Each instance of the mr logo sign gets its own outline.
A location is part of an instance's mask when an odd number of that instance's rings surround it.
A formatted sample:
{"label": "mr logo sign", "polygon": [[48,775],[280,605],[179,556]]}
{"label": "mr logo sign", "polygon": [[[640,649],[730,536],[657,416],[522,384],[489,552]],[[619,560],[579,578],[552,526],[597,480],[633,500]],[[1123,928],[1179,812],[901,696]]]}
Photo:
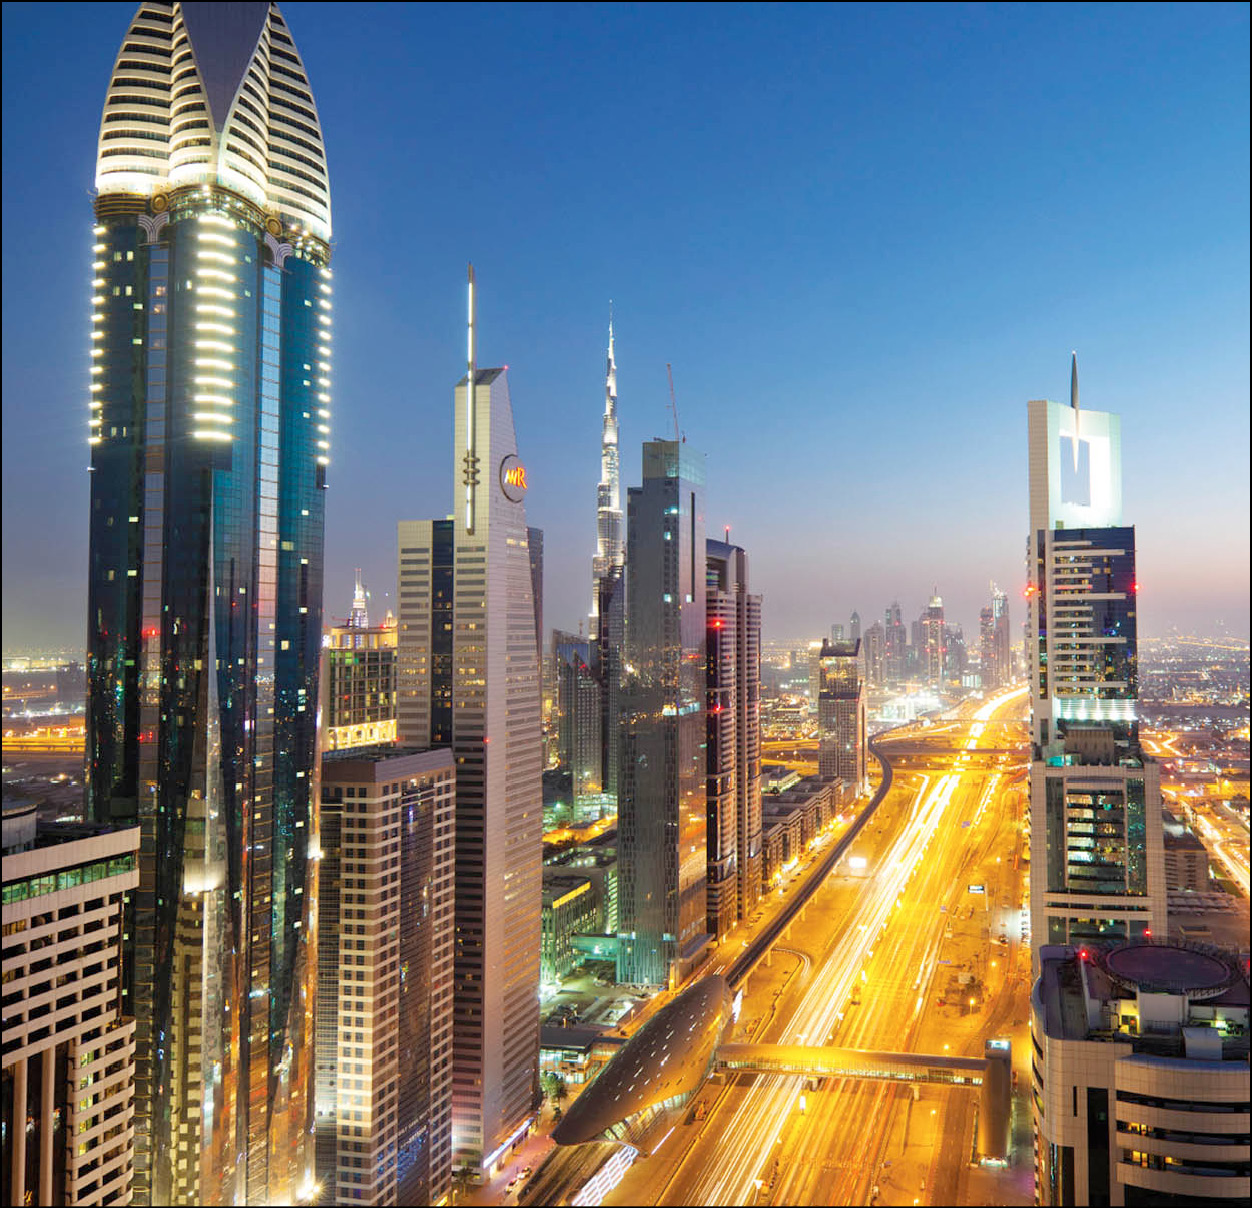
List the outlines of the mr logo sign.
{"label": "mr logo sign", "polygon": [[506,498],[513,502],[522,502],[527,489],[526,471],[516,454],[508,454],[500,463],[499,478],[502,491]]}

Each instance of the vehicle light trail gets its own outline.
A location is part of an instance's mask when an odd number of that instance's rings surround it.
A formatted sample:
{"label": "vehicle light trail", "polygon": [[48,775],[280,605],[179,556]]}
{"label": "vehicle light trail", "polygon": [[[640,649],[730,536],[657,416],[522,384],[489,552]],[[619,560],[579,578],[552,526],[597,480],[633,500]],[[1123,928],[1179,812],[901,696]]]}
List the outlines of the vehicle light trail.
{"label": "vehicle light trail", "polygon": [[[956,771],[924,783],[914,798],[909,817],[856,904],[855,910],[831,954],[814,975],[800,1003],[783,1029],[785,1035],[802,1034],[819,1043],[834,1033],[845,1011],[854,986],[865,981],[870,958],[944,819],[962,774]],[[759,1078],[747,1091],[722,1132],[722,1141],[700,1175],[689,1200],[696,1204],[751,1203],[759,1179],[768,1178],[775,1144],[781,1139],[780,1127],[794,1109],[803,1085],[802,1079],[780,1075]],[[974,716],[975,725],[963,747],[975,751],[985,723],[992,714],[1026,692],[1025,688],[991,699]],[[906,1016],[898,1021],[901,1036],[911,1031],[921,1013],[925,994],[915,995]],[[919,976],[914,989],[929,981],[938,947],[929,945],[920,958]],[[977,816],[981,818],[1001,776],[995,772],[980,797]]]}

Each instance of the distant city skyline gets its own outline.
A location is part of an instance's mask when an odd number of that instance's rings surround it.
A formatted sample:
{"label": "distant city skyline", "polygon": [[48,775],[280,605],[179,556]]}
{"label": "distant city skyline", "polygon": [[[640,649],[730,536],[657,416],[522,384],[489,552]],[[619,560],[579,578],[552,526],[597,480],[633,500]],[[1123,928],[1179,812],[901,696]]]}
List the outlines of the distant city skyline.
{"label": "distant city skyline", "polygon": [[[710,37],[707,9],[353,7],[283,5],[319,87],[336,193],[336,400],[326,542],[328,616],[361,566],[376,609],[394,608],[395,520],[438,511],[446,488],[447,381],[460,368],[463,264],[477,264],[484,364],[510,364],[520,454],[529,471],[528,517],[545,532],[545,623],[573,631],[587,618],[587,562],[594,553],[609,299],[613,298],[623,488],[639,485],[641,441],[673,434],[664,365],[673,363],[680,429],[708,456],[707,529],[749,549],[766,640],[822,634],[857,610],[869,625],[894,598],[911,624],[937,584],[948,617],[972,639],[994,578],[1017,604],[1023,587],[1026,401],[1065,398],[1070,349],[1080,352],[1084,403],[1128,416],[1126,511],[1136,519],[1143,634],[1248,632],[1248,11],[1242,7],[1022,9],[724,8]],[[134,4],[86,6],[69,25],[43,5],[4,7],[4,649],[81,649],[86,640],[88,259],[94,138],[111,57]],[[494,68],[467,93],[446,46],[471,44]],[[382,73],[394,84],[385,113],[365,81]],[[46,97],[34,121],[26,97]]]}

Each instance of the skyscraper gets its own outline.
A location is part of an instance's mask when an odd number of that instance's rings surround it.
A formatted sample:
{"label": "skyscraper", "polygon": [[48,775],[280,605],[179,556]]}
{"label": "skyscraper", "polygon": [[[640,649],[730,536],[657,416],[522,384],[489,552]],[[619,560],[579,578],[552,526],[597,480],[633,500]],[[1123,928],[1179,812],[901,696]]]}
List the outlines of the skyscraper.
{"label": "skyscraper", "polygon": [[1158,765],[1141,750],[1138,731],[1137,594],[1134,529],[1121,524],[1120,417],[1079,408],[1075,357],[1069,406],[1042,400],[1029,402],[1031,564],[1029,569],[1032,759],[1030,783],[1032,932],[1036,946],[1166,934],[1166,897]]}
{"label": "skyscraper", "polygon": [[724,935],[737,919],[748,916],[760,898],[762,846],[759,715],[761,596],[748,593],[748,558],[743,548],[712,540],[706,540],[707,682],[707,828],[708,929],[712,935]]}
{"label": "skyscraper", "polygon": [[456,931],[453,1090],[453,1144],[456,1160],[490,1167],[510,1141],[526,1129],[538,1072],[538,995],[542,882],[542,822],[540,686],[525,508],[526,472],[517,450],[506,369],[475,366],[472,271],[469,368],[455,392],[454,519],[399,523],[399,741],[415,747],[452,746],[456,762]]}
{"label": "skyscraper", "polygon": [[876,621],[866,630],[862,648],[864,671],[867,684],[876,687],[881,687],[885,678],[885,630],[882,622]]}
{"label": "skyscraper", "polygon": [[867,785],[866,761],[867,713],[860,641],[824,643],[821,653],[821,685],[819,697],[819,774],[824,778],[839,778],[852,788],[853,793],[860,793]]}
{"label": "skyscraper", "polygon": [[996,689],[1007,685],[1012,679],[1009,619],[1007,596],[992,582],[991,587],[991,605],[981,610],[980,621],[981,680],[984,689]]}
{"label": "skyscraper", "polygon": [[899,602],[893,602],[884,613],[884,675],[887,682],[898,685],[905,677],[908,642]]}
{"label": "skyscraper", "polygon": [[455,810],[454,754],[447,748],[423,751],[384,745],[329,752],[322,765],[321,808],[323,853],[319,904],[316,1092],[318,1173],[328,1202],[370,1204],[434,1204],[450,1187],[452,1159],[453,898]]}
{"label": "skyscraper", "polygon": [[542,669],[543,651],[543,570],[544,564],[543,541],[543,530],[532,526],[527,528],[527,542],[531,579],[535,637],[537,658]]}
{"label": "skyscraper", "polygon": [[704,458],[680,441],[653,440],[643,445],[643,486],[629,489],[626,588],[626,672],[620,692],[618,815],[620,917],[617,975],[620,982],[675,986],[696,966],[711,937],[706,928],[706,726]]}
{"label": "skyscraper", "polygon": [[932,688],[941,688],[946,680],[946,656],[947,648],[943,604],[936,587],[927,607],[920,618],[921,643],[919,672]]}
{"label": "skyscraper", "polygon": [[592,668],[592,641],[586,637],[553,630],[553,655],[556,667],[558,727],[558,756],[563,769],[570,773],[575,818],[579,816],[579,808],[590,795],[602,793],[602,749],[603,743],[600,684]]}
{"label": "skyscraper", "polygon": [[87,805],[95,818],[139,823],[141,875],[126,918],[124,1009],[136,1016],[136,1202],[292,1202],[312,1175],[312,1029],[316,876],[316,714],[321,623],[324,492],[329,455],[331,351],[330,208],[327,170],[317,110],[299,54],[276,5],[203,5],[144,1],[125,36],[106,94],[97,155],[93,274],[87,754]]}
{"label": "skyscraper", "polygon": [[397,632],[395,618],[388,612],[381,626],[370,627],[364,592],[358,577],[352,610],[344,625],[331,625],[323,639],[322,697],[323,747],[326,751],[394,742],[396,735],[396,654]]}
{"label": "skyscraper", "polygon": [[597,490],[597,552],[593,559],[592,618],[598,617],[601,609],[602,582],[615,570],[622,568],[625,560],[620,492],[620,466],[616,374],[613,328],[610,317],[601,454],[601,475]]}

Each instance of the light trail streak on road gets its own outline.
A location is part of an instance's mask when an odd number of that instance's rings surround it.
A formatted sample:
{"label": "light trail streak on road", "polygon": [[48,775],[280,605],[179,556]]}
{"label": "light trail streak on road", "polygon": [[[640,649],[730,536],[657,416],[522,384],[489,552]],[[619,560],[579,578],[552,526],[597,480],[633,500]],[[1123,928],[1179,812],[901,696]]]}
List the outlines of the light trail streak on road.
{"label": "light trail streak on road", "polygon": [[1244,896],[1249,897],[1250,882],[1248,849],[1246,844],[1237,842],[1231,847],[1226,846],[1230,842],[1200,811],[1193,811],[1193,815],[1202,834],[1206,846],[1215,856],[1234,882],[1239,886]]}
{"label": "light trail streak on road", "polygon": [[[932,785],[926,780],[901,831],[856,904],[854,913],[830,956],[813,977],[783,1034],[788,1039],[800,1034],[820,1044],[836,1030],[855,984],[864,980],[867,964],[936,834],[962,776],[957,772],[943,775]],[[800,1095],[802,1080],[788,1076],[767,1076],[748,1089],[722,1133],[722,1140],[696,1183],[690,1202],[705,1205],[751,1203],[756,1189],[756,1180],[766,1176],[771,1152]],[[975,750],[987,719],[1027,691],[1021,688],[988,701],[976,712],[965,750]],[[918,995],[907,1017],[897,1020],[901,1036],[913,1029],[925,999]],[[991,797],[989,784],[978,802],[979,819]],[[917,954],[924,970],[926,958]]]}

